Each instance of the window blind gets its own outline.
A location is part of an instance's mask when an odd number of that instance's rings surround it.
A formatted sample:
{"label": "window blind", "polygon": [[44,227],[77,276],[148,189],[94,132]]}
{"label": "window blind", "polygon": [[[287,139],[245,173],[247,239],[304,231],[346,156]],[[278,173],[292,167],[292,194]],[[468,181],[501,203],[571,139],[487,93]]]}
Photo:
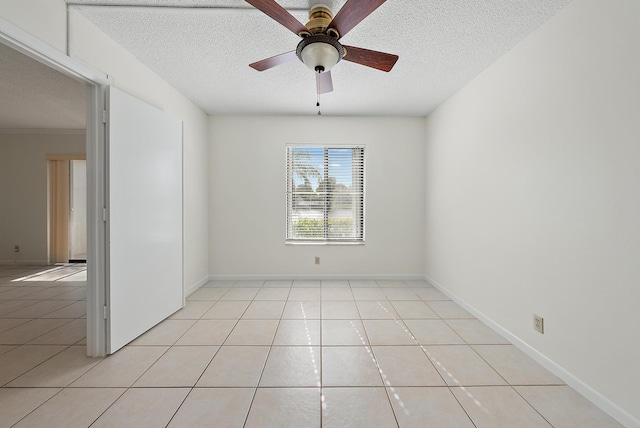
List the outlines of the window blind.
{"label": "window blind", "polygon": [[309,146],[287,145],[286,150],[287,199],[286,222],[286,242],[364,242],[364,217],[365,183],[364,146]]}

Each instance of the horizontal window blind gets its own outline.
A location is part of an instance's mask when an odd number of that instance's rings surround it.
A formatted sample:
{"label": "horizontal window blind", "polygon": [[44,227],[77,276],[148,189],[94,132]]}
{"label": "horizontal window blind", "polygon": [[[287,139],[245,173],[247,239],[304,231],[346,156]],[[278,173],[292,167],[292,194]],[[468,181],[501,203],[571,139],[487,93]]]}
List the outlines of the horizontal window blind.
{"label": "horizontal window blind", "polygon": [[286,149],[287,175],[287,189],[286,238],[288,242],[364,242],[364,175],[365,171],[363,146],[339,146],[333,147],[288,145]]}

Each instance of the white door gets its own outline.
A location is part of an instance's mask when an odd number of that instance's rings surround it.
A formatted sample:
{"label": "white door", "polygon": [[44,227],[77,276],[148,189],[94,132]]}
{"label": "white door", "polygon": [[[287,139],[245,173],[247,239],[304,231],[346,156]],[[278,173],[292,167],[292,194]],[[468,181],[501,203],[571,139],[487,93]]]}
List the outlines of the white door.
{"label": "white door", "polygon": [[183,306],[183,221],[182,122],[151,106],[111,86],[109,94],[108,179],[108,208],[109,260],[107,292],[107,353],[113,353],[179,309]]}

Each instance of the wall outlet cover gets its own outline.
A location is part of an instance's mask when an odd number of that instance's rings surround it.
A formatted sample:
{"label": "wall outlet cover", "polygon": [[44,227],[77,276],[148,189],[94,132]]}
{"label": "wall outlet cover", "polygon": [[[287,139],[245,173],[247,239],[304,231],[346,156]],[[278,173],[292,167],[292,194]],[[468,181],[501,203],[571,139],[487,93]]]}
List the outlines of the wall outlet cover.
{"label": "wall outlet cover", "polygon": [[533,324],[534,330],[535,330],[542,334],[544,334],[544,320],[541,316],[534,314],[533,316],[534,326]]}

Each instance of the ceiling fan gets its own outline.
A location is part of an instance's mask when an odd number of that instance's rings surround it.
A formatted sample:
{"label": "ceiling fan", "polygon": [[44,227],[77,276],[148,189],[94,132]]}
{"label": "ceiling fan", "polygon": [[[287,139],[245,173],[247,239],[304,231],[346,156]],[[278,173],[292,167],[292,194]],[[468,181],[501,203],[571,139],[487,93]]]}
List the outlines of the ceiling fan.
{"label": "ceiling fan", "polygon": [[395,55],[356,47],[342,45],[339,40],[387,0],[347,0],[335,17],[327,6],[320,4],[312,7],[309,13],[309,21],[305,26],[274,0],[245,0],[250,4],[287,28],[301,38],[296,50],[278,55],[250,64],[256,71],[263,71],[297,58],[316,74],[317,95],[333,91],[333,84],[330,70],[342,59],[387,72],[392,69],[399,57]]}

